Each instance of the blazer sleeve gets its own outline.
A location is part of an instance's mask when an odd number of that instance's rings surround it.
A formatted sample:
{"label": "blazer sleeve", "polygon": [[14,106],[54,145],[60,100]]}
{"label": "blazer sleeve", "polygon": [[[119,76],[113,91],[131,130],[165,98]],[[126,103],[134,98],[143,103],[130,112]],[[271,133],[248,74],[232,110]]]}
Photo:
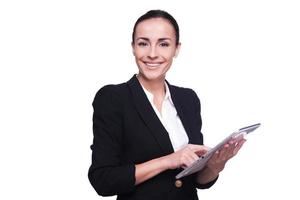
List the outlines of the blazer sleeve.
{"label": "blazer sleeve", "polygon": [[121,159],[122,151],[122,103],[118,94],[113,88],[115,86],[106,86],[97,93],[93,102],[94,113],[93,116],[93,132],[94,136],[93,143],[91,147],[92,151],[92,163],[89,169],[88,176],[92,185],[98,194],[102,196],[109,196],[127,193],[135,189],[135,164],[124,164]]}
{"label": "blazer sleeve", "polygon": [[[195,118],[194,117],[195,121],[196,127],[200,134],[202,134],[201,131],[202,126],[201,111],[201,106],[200,101],[196,93],[193,91],[195,106],[196,106],[195,111],[196,111]],[[199,189],[207,189],[214,185],[218,178],[218,175],[215,179],[209,182],[204,184],[200,184],[195,181],[196,183],[196,187]],[[205,141],[202,138],[203,142]]]}

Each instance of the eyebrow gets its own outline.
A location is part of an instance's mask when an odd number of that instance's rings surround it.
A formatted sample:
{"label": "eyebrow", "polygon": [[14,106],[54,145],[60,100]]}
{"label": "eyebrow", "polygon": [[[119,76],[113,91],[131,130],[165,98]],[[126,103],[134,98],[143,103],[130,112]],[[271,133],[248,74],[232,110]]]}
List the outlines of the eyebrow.
{"label": "eyebrow", "polygon": [[[150,39],[145,37],[138,37],[137,40],[142,39],[143,40],[150,41]],[[171,38],[159,38],[158,41],[172,40],[171,39]]]}

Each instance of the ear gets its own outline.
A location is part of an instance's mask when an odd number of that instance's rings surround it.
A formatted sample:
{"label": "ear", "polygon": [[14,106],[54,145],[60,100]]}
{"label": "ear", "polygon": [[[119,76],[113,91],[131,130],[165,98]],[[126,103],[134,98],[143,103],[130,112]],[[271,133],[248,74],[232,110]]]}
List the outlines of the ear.
{"label": "ear", "polygon": [[176,47],[175,54],[174,53],[174,57],[175,59],[178,55],[181,47],[181,44],[180,41]]}

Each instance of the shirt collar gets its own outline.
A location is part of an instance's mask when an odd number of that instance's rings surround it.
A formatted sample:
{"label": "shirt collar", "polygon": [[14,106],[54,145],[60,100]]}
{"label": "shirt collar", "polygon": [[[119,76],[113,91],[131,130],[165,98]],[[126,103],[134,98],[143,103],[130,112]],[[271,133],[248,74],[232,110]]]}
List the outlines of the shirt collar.
{"label": "shirt collar", "polygon": [[[166,88],[165,94],[164,101],[168,100],[174,107],[174,104],[172,100],[168,84],[165,82],[165,90]],[[141,84],[142,87],[148,99],[152,101],[153,103],[153,94],[150,92]]]}
{"label": "shirt collar", "polygon": [[165,96],[164,100],[169,100],[172,105],[174,106],[171,96],[168,84],[165,82],[166,93]]}

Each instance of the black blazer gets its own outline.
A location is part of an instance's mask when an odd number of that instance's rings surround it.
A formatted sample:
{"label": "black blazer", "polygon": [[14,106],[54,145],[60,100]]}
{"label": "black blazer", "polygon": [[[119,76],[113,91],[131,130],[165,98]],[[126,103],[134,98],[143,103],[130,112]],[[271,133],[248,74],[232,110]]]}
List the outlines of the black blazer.
{"label": "black blazer", "polygon": [[[167,132],[154,111],[135,75],[126,83],[115,85],[107,85],[100,89],[96,95],[93,104],[94,109],[93,120],[93,125],[94,139],[91,147],[92,151],[92,162],[88,176],[91,183],[99,195],[104,196],[118,195],[118,200],[135,200],[139,199],[148,200],[193,200],[198,199],[196,188],[209,188],[215,181],[202,185],[195,183],[193,174],[182,179],[183,185],[179,189],[175,185],[175,175],[181,171],[180,169],[176,170],[167,170],[148,180],[135,187],[135,164],[143,163],[152,159],[167,155],[174,152],[172,145]],[[184,127],[189,138],[189,143],[196,144],[203,144],[203,138],[201,130],[200,102],[195,92],[190,89],[182,88],[168,84],[172,100]]]}

